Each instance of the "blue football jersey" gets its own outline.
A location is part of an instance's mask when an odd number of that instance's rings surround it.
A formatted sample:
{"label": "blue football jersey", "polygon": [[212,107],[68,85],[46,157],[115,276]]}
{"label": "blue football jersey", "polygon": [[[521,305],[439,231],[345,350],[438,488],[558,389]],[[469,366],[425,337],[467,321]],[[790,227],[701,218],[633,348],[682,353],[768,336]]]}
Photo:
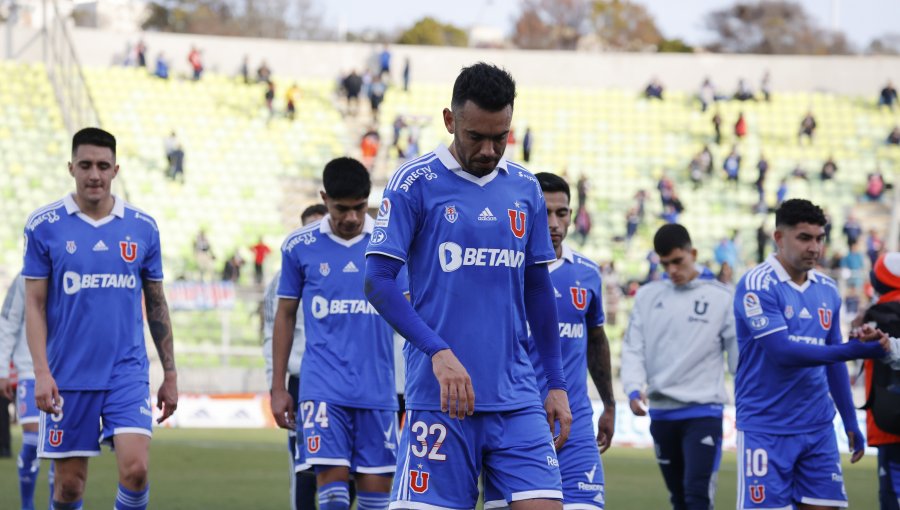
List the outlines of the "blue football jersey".
{"label": "blue football jersey", "polygon": [[28,279],[48,279],[47,313],[47,351],[50,370],[60,390],[107,390],[112,377],[148,381],[148,367],[143,328],[142,279],[161,281],[163,277],[158,227],[152,217],[115,196],[115,204],[110,215],[97,221],[82,213],[72,195],[37,210],[28,217],[25,229],[25,248],[23,276]]}
{"label": "blue football jersey", "polygon": [[[300,370],[300,401],[316,400],[349,407],[389,410],[398,410],[394,380],[393,331],[367,300],[364,291],[365,263],[365,248],[373,229],[374,221],[366,215],[363,232],[356,238],[345,240],[332,233],[329,216],[291,232],[282,245],[282,271],[279,282],[278,297],[302,300],[305,323],[306,348]],[[399,279],[405,291],[405,274],[402,270]]]}
{"label": "blue football jersey", "polygon": [[[475,411],[519,410],[540,401],[533,369],[524,346],[527,339],[524,297],[524,271],[526,266],[555,261],[555,255],[549,235],[545,202],[535,177],[520,166],[502,159],[494,171],[479,178],[465,172],[444,145],[436,150],[406,164],[396,172],[388,183],[367,253],[381,254],[407,262],[412,305],[425,322],[446,341],[471,376],[476,399]],[[440,390],[428,355],[406,345],[407,375],[406,396],[408,409],[440,410]]]}
{"label": "blue football jersey", "polygon": [[840,316],[841,301],[835,282],[830,278],[816,271],[810,271],[806,282],[801,287],[794,283],[773,254],[766,261],[752,269],[742,277],[736,289],[734,305],[739,352],[738,365],[735,381],[737,427],[741,430],[779,434],[794,434],[814,431],[830,424],[835,414],[835,407],[830,395],[824,366],[810,367],[784,367],[773,362],[756,339],[787,329],[789,341],[821,345],[841,343]]}
{"label": "blue football jersey", "polygon": [[[563,245],[563,258],[550,265],[551,278],[555,291],[559,321],[559,332],[564,373],[567,382],[569,403],[573,416],[584,414],[593,415],[593,410],[587,387],[587,345],[589,329],[603,325],[605,320],[602,302],[600,268],[587,258]],[[529,338],[528,347],[531,360],[542,395],[545,399],[548,391],[542,364],[533,340]]]}

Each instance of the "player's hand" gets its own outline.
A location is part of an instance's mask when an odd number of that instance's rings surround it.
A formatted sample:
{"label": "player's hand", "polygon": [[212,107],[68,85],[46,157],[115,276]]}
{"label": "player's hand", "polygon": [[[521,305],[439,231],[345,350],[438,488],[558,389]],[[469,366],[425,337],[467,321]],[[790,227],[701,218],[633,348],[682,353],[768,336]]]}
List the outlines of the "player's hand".
{"label": "player's hand", "polygon": [[157,396],[157,406],[162,412],[161,417],[157,419],[157,424],[161,423],[170,417],[174,413],[177,408],[178,397],[177,382],[177,374],[173,371],[165,372],[163,383],[160,386]]}
{"label": "player's hand", "polygon": [[36,405],[40,410],[50,414],[58,415],[62,410],[62,402],[58,388],[53,377],[48,372],[42,375],[35,374],[35,399]]}
{"label": "player's hand", "polygon": [[632,413],[637,416],[647,416],[648,403],[646,394],[644,392],[640,392],[640,398],[636,399],[633,399],[629,402]]}
{"label": "player's hand", "polygon": [[852,450],[851,463],[855,463],[862,459],[865,453],[866,442],[860,431],[848,430],[847,433],[850,450]]}
{"label": "player's hand", "polygon": [[850,336],[864,342],[867,341],[878,340],[884,333],[867,323],[851,329]]}
{"label": "player's hand", "polygon": [[12,386],[11,382],[9,378],[0,378],[0,393],[8,400],[14,400],[13,395]]}
{"label": "player's hand", "polygon": [[270,403],[273,416],[279,427],[295,431],[296,427],[292,398],[289,392],[285,388],[272,388]]}
{"label": "player's hand", "polygon": [[544,403],[547,419],[552,436],[555,431],[555,423],[559,422],[559,435],[554,438],[554,444],[556,451],[559,451],[566,442],[569,435],[572,421],[572,416],[566,391],[558,389],[551,389]]}
{"label": "player's hand", "polygon": [[615,405],[611,406],[604,406],[604,409],[598,420],[597,444],[601,454],[605,452],[610,447],[612,438],[614,434],[615,422]]}
{"label": "player's hand", "polygon": [[450,417],[456,416],[460,420],[474,413],[475,399],[474,391],[470,377],[466,370],[449,348],[436,352],[432,357],[433,371],[440,385],[441,411],[449,413]]}

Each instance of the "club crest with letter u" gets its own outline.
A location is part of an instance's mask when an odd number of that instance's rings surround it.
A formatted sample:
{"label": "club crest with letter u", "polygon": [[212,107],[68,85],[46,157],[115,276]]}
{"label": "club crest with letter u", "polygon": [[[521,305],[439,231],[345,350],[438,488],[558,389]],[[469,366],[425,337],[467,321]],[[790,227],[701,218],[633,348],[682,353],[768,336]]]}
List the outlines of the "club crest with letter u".
{"label": "club crest with letter u", "polygon": [[307,449],[309,453],[315,453],[319,451],[320,447],[320,436],[312,436],[307,438]]}
{"label": "club crest with letter u", "polygon": [[128,241],[122,241],[119,243],[120,249],[120,254],[123,260],[129,263],[131,263],[135,261],[137,257],[137,243]]}
{"label": "club crest with letter u", "polygon": [[520,239],[524,237],[526,230],[526,214],[524,211],[520,211],[513,209],[508,209],[508,214],[510,222],[510,227],[515,237]]}
{"label": "club crest with letter u", "polygon": [[587,290],[583,288],[575,287],[570,287],[570,292],[573,306],[580,311],[585,309],[587,305]]}

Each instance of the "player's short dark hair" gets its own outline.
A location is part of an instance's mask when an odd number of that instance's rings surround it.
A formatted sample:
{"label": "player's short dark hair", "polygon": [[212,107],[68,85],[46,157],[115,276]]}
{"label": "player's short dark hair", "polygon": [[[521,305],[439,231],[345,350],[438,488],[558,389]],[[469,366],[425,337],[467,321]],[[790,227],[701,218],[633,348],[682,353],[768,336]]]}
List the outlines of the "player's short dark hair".
{"label": "player's short dark hair", "polygon": [[315,215],[324,216],[328,213],[327,207],[323,204],[314,204],[304,209],[300,216],[301,222],[305,221],[310,217]]}
{"label": "player's short dark hair", "polygon": [[368,171],[362,163],[355,159],[347,157],[339,157],[328,162],[323,171],[323,184],[326,194],[333,199],[356,199],[369,197],[371,189],[371,181]]}
{"label": "player's short dark hair", "polygon": [[570,187],[564,179],[558,175],[547,172],[540,172],[535,175],[541,188],[542,192],[546,193],[551,192],[563,192],[567,196],[567,200],[571,200]]}
{"label": "player's short dark hair", "polygon": [[775,211],[775,220],[776,228],[783,226],[793,227],[801,223],[807,223],[813,225],[824,226],[827,224],[827,220],[822,209],[808,200],[802,199],[791,199],[783,202],[779,208]]}
{"label": "player's short dark hair", "polygon": [[466,101],[471,101],[480,108],[492,112],[500,111],[507,106],[513,107],[516,94],[516,85],[511,75],[505,70],[494,65],[481,62],[462,69],[454,84],[451,103],[452,109],[461,109]]}
{"label": "player's short dark hair", "polygon": [[689,233],[685,227],[679,224],[666,224],[659,228],[654,236],[654,250],[660,256],[666,256],[676,249],[688,250],[692,248],[692,241]]}
{"label": "player's short dark hair", "polygon": [[72,154],[74,155],[78,147],[82,145],[90,145],[108,148],[112,151],[114,157],[116,153],[116,139],[112,134],[102,129],[93,127],[88,127],[80,130],[74,134],[72,141]]}

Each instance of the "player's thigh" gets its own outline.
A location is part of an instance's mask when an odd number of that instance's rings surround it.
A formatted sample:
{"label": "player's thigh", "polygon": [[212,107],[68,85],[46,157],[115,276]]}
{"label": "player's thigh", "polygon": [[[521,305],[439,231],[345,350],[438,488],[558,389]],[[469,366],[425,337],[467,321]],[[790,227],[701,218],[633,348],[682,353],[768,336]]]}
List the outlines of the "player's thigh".
{"label": "player's thigh", "polygon": [[794,499],[803,504],[826,507],[846,507],[848,503],[843,478],[840,455],[834,430],[830,426],[821,431],[804,435],[806,447],[797,460],[794,473],[795,478],[794,491]]}
{"label": "player's thigh", "polygon": [[575,436],[571,436],[561,450],[557,453],[562,482],[564,509],[569,510],[593,510],[605,508],[605,494],[604,473],[600,453],[591,427],[588,433],[580,433]]}
{"label": "player's thigh", "polygon": [[122,434],[145,436],[148,440],[152,435],[152,423],[153,417],[149,383],[145,381],[117,381],[110,390],[105,391],[101,414],[103,425],[100,441],[118,448],[118,442],[113,443],[115,436]]}
{"label": "player's thigh", "polygon": [[361,475],[382,475],[378,478],[388,477],[388,484],[383,491],[375,492],[387,492],[390,488],[389,478],[396,471],[398,430],[396,414],[391,410],[355,409],[353,413],[354,426],[353,449],[351,471]]}
{"label": "player's thigh", "polygon": [[[485,497],[485,508],[496,508],[528,500],[554,500],[561,501],[563,497],[558,458],[553,445],[553,440],[546,419],[546,414],[539,405],[510,412],[484,413],[485,456],[484,463]],[[543,509],[544,503],[536,502]]]}
{"label": "player's thigh", "polygon": [[40,419],[40,411],[37,407],[34,392],[35,379],[23,379],[18,382],[16,395],[17,417],[20,424],[29,426],[30,427],[24,430],[37,431],[37,425]]}
{"label": "player's thigh", "polygon": [[40,411],[39,422],[38,456],[42,458],[58,459],[76,457],[91,457],[100,455],[100,445],[97,439],[100,428],[101,411],[104,397],[102,391],[60,391],[60,412],[54,415]]}
{"label": "player's thigh", "polygon": [[324,468],[330,466],[341,466],[349,469],[351,465],[353,438],[352,408],[348,408],[323,401],[309,400],[300,402],[296,419],[299,434],[302,430],[305,463],[310,465]]}
{"label": "player's thigh", "polygon": [[782,436],[756,432],[738,431],[737,436],[737,509],[790,508],[793,503],[794,465],[803,449],[798,435]]}
{"label": "player's thigh", "polygon": [[474,508],[478,498],[478,479],[482,465],[481,458],[482,414],[478,413],[460,420],[438,411],[407,410],[399,440],[397,470],[393,480],[391,500],[391,509],[425,508],[436,509]]}

